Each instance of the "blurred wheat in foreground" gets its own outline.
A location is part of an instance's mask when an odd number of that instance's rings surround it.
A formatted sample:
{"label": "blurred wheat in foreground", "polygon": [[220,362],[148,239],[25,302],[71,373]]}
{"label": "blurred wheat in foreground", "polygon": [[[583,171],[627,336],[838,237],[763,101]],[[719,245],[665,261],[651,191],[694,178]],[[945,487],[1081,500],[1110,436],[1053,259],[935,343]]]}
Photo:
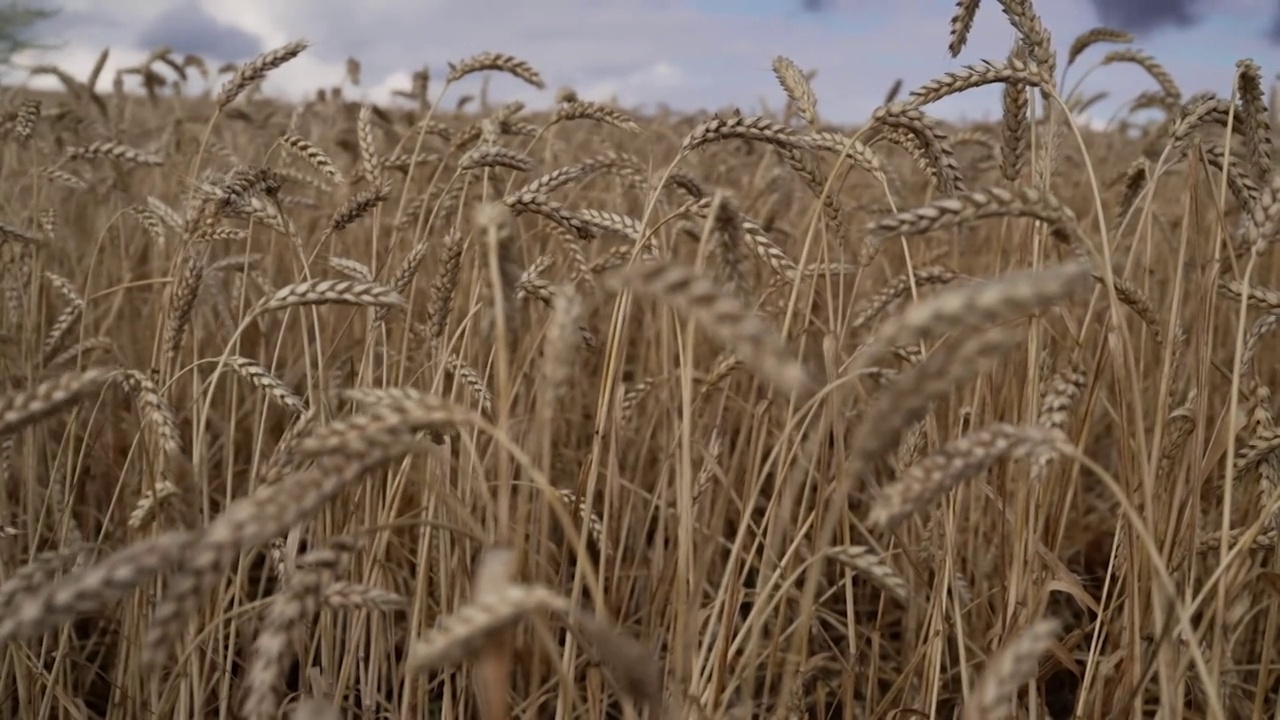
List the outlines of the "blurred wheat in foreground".
{"label": "blurred wheat in foreground", "polygon": [[[1273,172],[1273,126],[1259,65],[1242,59],[1222,94],[1189,94],[1123,32],[1100,27],[1063,46],[1025,0],[1000,1],[1018,41],[906,94],[898,81],[860,129],[825,125],[811,70],[777,56],[780,112],[641,117],[560,88],[548,113],[461,93],[500,72],[545,91],[536,67],[498,51],[453,61],[443,80],[419,71],[390,108],[344,102],[361,73],[353,58],[341,84],[294,108],[263,96],[261,79],[309,49],[304,39],[224,69],[164,50],[108,79],[74,77],[52,66],[64,93],[5,90],[0,118],[0,481],[0,718],[371,718],[779,718],[1273,718],[1280,679],[1280,463],[1272,332],[1280,323],[1280,177]],[[1105,130],[1091,129],[1084,63],[1139,65],[1152,86]],[[1000,123],[954,128],[930,113],[936,100],[992,83],[1003,87]],[[960,0],[951,26],[951,56],[964,50],[979,2]]]}

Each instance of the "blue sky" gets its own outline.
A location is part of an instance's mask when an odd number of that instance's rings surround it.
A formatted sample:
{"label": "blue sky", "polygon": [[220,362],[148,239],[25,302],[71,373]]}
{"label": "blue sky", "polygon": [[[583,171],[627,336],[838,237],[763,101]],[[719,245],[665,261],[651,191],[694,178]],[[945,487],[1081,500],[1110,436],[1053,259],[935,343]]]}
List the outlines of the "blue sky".
{"label": "blue sky", "polygon": [[[955,0],[833,1],[833,8],[819,15],[801,12],[798,1],[776,0],[368,0],[358,5],[342,0],[59,0],[63,14],[43,30],[64,45],[58,50],[21,57],[26,62],[52,62],[83,78],[104,45],[113,48],[107,72],[136,62],[161,43],[221,61],[242,61],[257,52],[303,36],[315,43],[308,52],[271,75],[267,91],[298,96],[341,81],[345,58],[354,54],[364,65],[364,87],[347,91],[349,97],[386,100],[394,89],[407,87],[410,73],[426,64],[441,79],[446,63],[486,49],[508,52],[528,60],[543,73],[549,87],[542,93],[507,78],[495,78],[490,91],[495,100],[518,98],[535,107],[549,105],[557,88],[568,84],[590,99],[617,99],[626,106],[651,107],[660,102],[682,110],[712,110],[732,104],[753,112],[763,99],[776,107],[784,100],[769,68],[774,55],[785,54],[805,68],[816,68],[820,115],[833,122],[858,123],[873,110],[895,79],[902,78],[908,90],[944,72],[978,60],[1004,58],[1015,36],[995,1],[984,2],[965,53],[954,60],[946,52],[948,24]],[[1187,95],[1204,89],[1227,93],[1237,59],[1251,56],[1270,78],[1280,69],[1280,47],[1268,40],[1277,0],[1201,0],[1203,20],[1192,27],[1163,26],[1142,35],[1136,43],[1171,69]],[[1093,0],[1041,0],[1036,4],[1063,54],[1074,36],[1100,23]],[[1125,100],[1154,86],[1141,70],[1131,66],[1109,66],[1090,73],[1085,89],[1113,93],[1096,114],[1106,117]],[[989,119],[999,115],[998,88],[972,92],[933,106],[933,113],[949,119]],[[1075,79],[1107,51],[1104,46],[1090,51],[1071,73]],[[449,90],[452,97],[476,90],[475,83]]]}

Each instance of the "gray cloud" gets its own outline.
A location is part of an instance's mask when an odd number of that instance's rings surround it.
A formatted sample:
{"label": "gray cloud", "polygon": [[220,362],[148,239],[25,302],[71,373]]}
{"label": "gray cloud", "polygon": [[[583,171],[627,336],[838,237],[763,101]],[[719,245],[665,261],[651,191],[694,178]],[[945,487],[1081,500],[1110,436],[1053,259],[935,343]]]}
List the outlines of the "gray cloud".
{"label": "gray cloud", "polygon": [[78,41],[95,44],[102,43],[108,44],[121,42],[123,26],[120,15],[105,8],[83,8],[72,6],[60,10],[55,16],[40,24],[37,28],[42,40],[58,38],[73,38]]}
{"label": "gray cloud", "polygon": [[[1249,3],[1238,0],[1089,0],[1102,24],[1108,26],[1126,30],[1142,35],[1161,30],[1193,27],[1212,15],[1230,11],[1253,13],[1267,12],[1262,7],[1269,4],[1266,0],[1255,0]],[[1280,43],[1280,0],[1271,0],[1272,19],[1269,31],[1265,36],[1273,43]]]}
{"label": "gray cloud", "polygon": [[[1239,0],[1089,0],[1103,24],[1142,34],[1164,29],[1193,27],[1209,16],[1224,11],[1243,11],[1249,13],[1265,12],[1263,6],[1268,4],[1266,0],[1243,2]],[[1272,0],[1272,18],[1268,31],[1263,35],[1273,44],[1280,44],[1280,0]]]}
{"label": "gray cloud", "polygon": [[1201,19],[1201,14],[1197,12],[1198,6],[1206,4],[1188,0],[1090,0],[1101,22],[1105,25],[1138,33],[1147,32],[1165,27],[1185,27],[1193,25]]}
{"label": "gray cloud", "polygon": [[185,12],[203,12],[193,0],[113,0],[106,2],[99,0],[37,0],[38,4],[52,8],[56,14],[40,26],[40,33],[46,38],[118,46],[132,42],[138,27],[151,25],[157,16],[180,8]]}
{"label": "gray cloud", "polygon": [[257,37],[237,27],[226,24],[213,17],[197,3],[190,1],[168,7],[148,23],[137,36],[136,42],[147,49],[167,45],[173,47],[176,52],[195,54],[222,61],[242,61],[250,58],[263,51],[263,45]]}
{"label": "gray cloud", "polygon": [[[1141,35],[1160,30],[1193,27],[1212,14],[1226,10],[1239,10],[1242,3],[1237,0],[1088,0],[1101,25],[1125,30]],[[818,13],[839,9],[845,4],[838,0],[796,0],[803,11]],[[1273,43],[1280,44],[1280,0],[1274,0],[1273,18],[1267,36]],[[1250,6],[1266,4],[1265,0],[1258,2],[1246,3]]]}
{"label": "gray cloud", "polygon": [[[1191,27],[1200,20],[1200,14],[1196,12],[1198,6],[1215,4],[1199,0],[1088,0],[1103,25],[1141,33],[1165,27]],[[806,11],[819,13],[838,8],[842,4],[837,0],[799,0],[800,7]]]}

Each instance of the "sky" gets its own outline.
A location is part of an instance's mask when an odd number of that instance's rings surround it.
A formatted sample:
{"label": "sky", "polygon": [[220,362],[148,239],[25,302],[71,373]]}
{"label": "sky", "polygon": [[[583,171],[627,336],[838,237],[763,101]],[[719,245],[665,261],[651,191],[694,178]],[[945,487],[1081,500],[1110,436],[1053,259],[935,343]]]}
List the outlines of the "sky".
{"label": "sky", "polygon": [[[57,48],[18,55],[20,63],[54,63],[78,77],[85,78],[102,48],[111,47],[104,89],[115,70],[138,62],[153,48],[169,44],[179,53],[197,53],[216,64],[245,61],[258,53],[303,37],[313,44],[305,53],[268,76],[266,92],[298,98],[342,82],[346,58],[355,56],[362,64],[362,87],[343,90],[348,99],[387,102],[395,89],[408,89],[411,72],[428,65],[438,93],[449,62],[492,49],[528,60],[547,80],[541,92],[505,76],[493,75],[489,95],[496,103],[517,98],[533,108],[550,106],[559,87],[570,86],[586,99],[618,102],[627,109],[653,109],[659,102],[681,111],[708,112],[734,105],[751,115],[765,103],[776,110],[786,100],[770,69],[775,55],[786,55],[803,68],[818,70],[814,83],[821,119],[839,124],[863,122],[898,77],[907,91],[941,74],[981,60],[1005,59],[1015,36],[996,1],[983,2],[966,50],[955,60],[947,54],[948,26],[956,0],[365,0],[55,0],[62,13],[38,28],[36,38]],[[1105,23],[1138,31],[1137,45],[1171,69],[1186,96],[1205,89],[1228,94],[1237,59],[1252,58],[1271,79],[1280,68],[1280,0],[1040,0],[1036,4],[1062,56],[1076,34]],[[1083,90],[1112,93],[1093,113],[1095,123],[1107,120],[1126,101],[1156,85],[1132,64],[1091,69],[1111,47],[1095,46],[1070,71],[1068,86],[1086,75]],[[989,88],[954,97],[932,106],[929,112],[949,120],[988,120],[1000,116],[999,88]],[[470,78],[448,89],[447,104],[478,89],[478,81]],[[29,80],[34,87],[54,87],[48,76]]]}

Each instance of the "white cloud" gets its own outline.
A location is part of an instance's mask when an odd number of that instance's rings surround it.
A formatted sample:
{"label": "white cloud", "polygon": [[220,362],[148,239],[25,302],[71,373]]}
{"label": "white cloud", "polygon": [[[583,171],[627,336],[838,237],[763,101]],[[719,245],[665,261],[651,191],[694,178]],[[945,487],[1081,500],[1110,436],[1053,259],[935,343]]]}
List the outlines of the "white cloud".
{"label": "white cloud", "polygon": [[606,79],[588,84],[578,89],[582,98],[599,102],[605,102],[627,95],[633,95],[640,90],[676,91],[689,83],[687,75],[680,67],[668,62],[658,62],[649,66],[618,77]]}

